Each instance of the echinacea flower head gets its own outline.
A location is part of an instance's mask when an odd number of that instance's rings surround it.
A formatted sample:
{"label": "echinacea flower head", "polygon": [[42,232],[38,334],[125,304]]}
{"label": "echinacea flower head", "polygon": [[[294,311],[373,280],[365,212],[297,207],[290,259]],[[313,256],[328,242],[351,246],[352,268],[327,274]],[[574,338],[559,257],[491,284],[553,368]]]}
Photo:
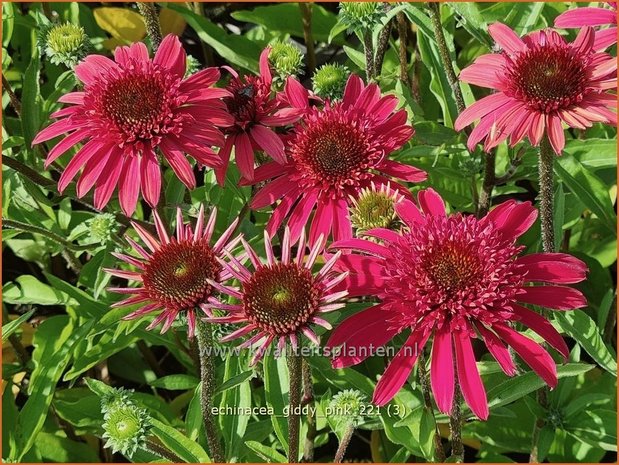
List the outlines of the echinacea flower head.
{"label": "echinacea flower head", "polygon": [[351,197],[350,216],[353,227],[357,230],[357,233],[367,230],[376,228],[395,229],[399,224],[399,220],[395,211],[395,204],[404,198],[396,191],[392,190],[389,185],[381,185],[377,187],[372,182],[371,187],[363,188],[355,199]]}
{"label": "echinacea flower head", "polygon": [[170,237],[159,215],[154,211],[155,223],[158,239],[137,223],[132,223],[134,229],[145,245],[145,249],[127,235],[127,240],[140,257],[136,257],[114,252],[114,256],[137,269],[133,271],[121,269],[105,269],[112,275],[140,283],[140,287],[109,288],[110,291],[129,295],[129,297],[114,304],[114,308],[141,303],[142,307],[128,314],[124,319],[134,319],[158,312],[158,316],[146,328],[151,329],[162,323],[162,333],[168,330],[179,316],[187,317],[188,334],[191,339],[195,334],[196,314],[198,310],[208,314],[207,300],[214,292],[212,282],[220,282],[231,277],[220,264],[217,258],[222,256],[225,247],[234,247],[235,241],[228,242],[238,222],[234,221],[215,243],[211,245],[217,210],[213,210],[205,225],[204,208],[201,206],[195,228],[184,223],[180,207],[177,211],[175,236]]}
{"label": "echinacea flower head", "polygon": [[569,43],[554,30],[548,29],[531,33],[520,39],[510,28],[500,23],[489,26],[489,33],[503,50],[499,53],[483,55],[459,74],[462,81],[497,90],[491,95],[483,98],[469,107],[459,115],[455,123],[457,131],[481,119],[468,138],[468,146],[472,151],[478,142],[484,140],[484,149],[488,151],[508,138],[512,147],[527,137],[533,146],[539,145],[542,138],[546,133],[555,152],[560,155],[565,144],[564,125],[584,130],[597,121],[617,125],[617,114],[610,109],[616,108],[616,95],[606,92],[617,87],[616,71],[617,67],[616,58],[594,50],[594,31],[588,27],[582,29],[574,42]]}
{"label": "echinacea flower head", "polygon": [[282,101],[272,91],[273,80],[269,64],[270,46],[261,53],[259,64],[260,75],[247,75],[241,76],[231,68],[225,67],[233,76],[226,88],[231,95],[223,100],[227,106],[228,111],[234,119],[234,125],[227,129],[225,143],[220,152],[224,165],[216,171],[220,183],[224,182],[226,169],[233,148],[234,148],[236,164],[243,178],[252,181],[254,174],[254,149],[261,150],[278,163],[285,163],[286,158],[282,138],[274,131],[276,127],[285,126],[294,122],[301,116],[301,112],[292,108],[282,108]]}
{"label": "echinacea flower head", "polygon": [[597,31],[595,35],[594,50],[603,50],[617,42],[617,2],[606,2],[611,8],[589,7],[577,8],[566,11],[558,16],[555,20],[554,27],[565,28],[579,28],[587,26],[604,26],[606,25],[613,26]]}
{"label": "echinacea flower head", "polygon": [[[267,225],[267,230],[272,237],[287,216],[293,243],[298,239],[311,214],[315,210],[310,229],[310,245],[321,235],[328,238],[332,230],[335,240],[351,237],[352,227],[348,209],[351,197],[356,198],[362,188],[389,183],[394,190],[410,196],[409,190],[389,177],[413,182],[426,180],[425,171],[389,159],[390,154],[404,145],[414,134],[413,128],[406,123],[407,117],[405,110],[396,111],[398,100],[395,95],[381,96],[377,84],[365,85],[358,76],[352,75],[349,79],[342,100],[334,103],[328,101],[323,108],[307,106],[306,114],[294,127],[286,143],[289,161],[284,165],[268,162],[257,169],[254,182],[268,181],[252,200],[251,207],[257,209],[280,201]],[[286,91],[297,102],[308,99],[308,93],[295,81],[289,78]]]}
{"label": "echinacea flower head", "polygon": [[339,309],[345,305],[337,301],[347,295],[346,291],[334,291],[335,287],[346,277],[346,273],[338,273],[334,276],[330,272],[341,253],[334,255],[316,272],[311,271],[319,254],[324,249],[325,241],[321,238],[306,255],[305,239],[302,235],[295,257],[291,250],[290,231],[286,227],[282,245],[281,261],[275,258],[269,238],[265,231],[266,264],[262,261],[246,241],[241,239],[252,266],[247,267],[228,252],[228,261],[221,261],[226,271],[240,282],[240,289],[213,282],[211,283],[221,294],[228,295],[239,301],[235,304],[223,303],[213,297],[208,300],[212,308],[227,311],[228,315],[221,317],[210,317],[205,320],[214,323],[228,323],[242,325],[239,329],[221,339],[224,343],[252,333],[255,333],[239,346],[257,348],[251,362],[252,366],[261,359],[270,344],[276,341],[279,353],[283,353],[288,340],[295,351],[298,347],[299,338],[302,334],[315,344],[319,344],[318,338],[310,325],[315,324],[331,330],[331,325],[321,317],[323,313]]}
{"label": "echinacea flower head", "polygon": [[360,1],[362,2],[339,2],[339,12],[338,17],[339,21],[348,26],[349,31],[362,32],[373,29],[380,21],[385,13],[382,4],[379,2]]}
{"label": "echinacea flower head", "polygon": [[406,199],[396,204],[396,211],[406,227],[399,232],[378,228],[365,233],[380,240],[379,244],[358,238],[333,243],[334,248],[353,251],[341,256],[335,268],[350,273],[342,285],[352,296],[376,295],[380,303],[348,318],[336,328],[327,344],[330,348],[344,345],[345,350],[332,361],[336,368],[358,364],[370,354],[360,348],[383,346],[401,331],[410,330],[409,337],[391,362],[376,386],[373,402],[381,406],[390,401],[405,383],[420,353],[432,337],[430,377],[436,403],[442,412],[448,413],[452,410],[456,382],[471,409],[479,418],[486,419],[489,415],[485,390],[477,368],[471,340],[479,337],[507,375],[512,376],[518,373],[508,345],[552,388],[557,384],[556,364],[544,347],[515,329],[515,324],[521,324],[535,332],[564,357],[568,355],[567,345],[548,320],[526,305],[536,305],[556,310],[567,310],[585,307],[586,301],[580,291],[565,285],[584,281],[587,268],[582,261],[564,253],[540,253],[521,255],[523,248],[515,242],[536,220],[537,212],[530,203],[504,202],[481,219],[460,214],[447,215],[443,201],[437,193],[430,189],[418,193],[418,206]]}
{"label": "echinacea flower head", "polygon": [[102,438],[106,440],[105,448],[111,448],[113,453],[120,452],[130,459],[140,447],[144,447],[151,427],[150,416],[146,410],[135,404],[128,394],[129,391],[121,391],[114,394],[115,398],[101,399],[102,412],[104,415],[104,421],[102,425],[104,431]]}
{"label": "echinacea flower head", "polygon": [[288,76],[296,76],[302,71],[301,69],[303,62],[303,54],[298,47],[291,43],[286,41],[278,41],[272,44],[272,49],[269,55],[269,62],[275,72],[279,82],[283,84]]}
{"label": "echinacea flower head", "polygon": [[69,23],[63,23],[61,24],[49,24],[43,27],[38,38],[39,46],[41,50],[50,60],[53,64],[63,64],[69,67],[73,67],[87,55],[91,49],[91,43],[89,38],[82,27]]}
{"label": "echinacea flower head", "polygon": [[232,122],[220,97],[228,95],[227,90],[212,88],[221,75],[216,68],[208,68],[183,80],[186,69],[186,55],[177,36],[165,36],[152,61],[144,44],[136,43],[128,47],[117,47],[113,60],[101,55],[89,55],[74,69],[78,78],[84,85],[84,90],[63,95],[58,101],[72,105],[53,114],[58,120],[38,133],[32,144],[44,142],[68,133],[49,153],[45,163],[46,167],[71,148],[81,142],[83,147],[71,158],[60,178],[57,189],[62,192],[82,168],[82,174],[77,184],[77,196],[82,197],[95,186],[94,203],[99,210],[106,205],[118,184],[121,209],[129,216],[134,212],[140,191],[151,207],[158,204],[161,187],[161,170],[158,154],[161,154],[181,181],[190,189],[196,188],[196,181],[192,167],[185,154],[189,154],[203,166],[222,167],[221,158],[209,147],[223,145],[223,135],[216,126],[226,126]]}

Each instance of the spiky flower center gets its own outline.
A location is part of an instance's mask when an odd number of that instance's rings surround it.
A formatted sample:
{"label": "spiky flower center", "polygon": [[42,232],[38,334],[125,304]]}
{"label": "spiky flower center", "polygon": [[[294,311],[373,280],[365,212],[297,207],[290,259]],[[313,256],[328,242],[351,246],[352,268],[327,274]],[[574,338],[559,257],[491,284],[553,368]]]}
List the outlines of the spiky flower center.
{"label": "spiky flower center", "polygon": [[143,274],[144,287],[151,300],[158,303],[168,309],[178,311],[191,309],[204,302],[212,293],[212,288],[207,280],[216,280],[222,267],[216,260],[213,252],[207,240],[201,239],[195,242],[188,240],[178,242],[174,241],[163,245],[153,254]]}
{"label": "spiky flower center", "polygon": [[518,55],[513,61],[508,72],[509,80],[509,90],[514,96],[527,104],[530,108],[547,113],[567,108],[581,101],[589,79],[586,60],[570,47],[565,45],[544,45],[534,47]]}
{"label": "spiky flower center", "polygon": [[242,78],[235,78],[231,80],[226,89],[231,92],[233,96],[224,98],[226,104],[229,112],[234,116],[236,123],[244,129],[250,124],[258,121],[261,115],[268,113],[274,104],[270,100],[270,89],[265,86],[259,76],[245,76]]}
{"label": "spiky flower center", "polygon": [[520,249],[497,232],[492,225],[482,223],[472,216],[453,215],[449,217],[429,217],[425,224],[405,233],[397,242],[389,245],[394,258],[386,262],[386,271],[391,277],[385,287],[386,300],[407,304],[399,306],[404,313],[397,323],[402,326],[433,325],[436,320],[440,322],[467,318],[471,318],[489,323],[504,319],[511,310],[511,304],[524,282],[524,275],[514,260]]}
{"label": "spiky flower center", "polygon": [[370,175],[369,171],[380,158],[380,152],[374,148],[362,123],[349,114],[328,107],[315,115],[314,119],[298,127],[296,140],[292,145],[292,156],[299,168],[299,172],[304,184],[311,186],[321,186],[323,191],[334,197],[343,197],[347,186],[358,186],[362,180],[367,179]]}
{"label": "spiky flower center", "polygon": [[164,134],[180,132],[187,117],[180,114],[176,111],[186,100],[186,96],[181,95],[178,91],[181,79],[151,62],[136,62],[121,69],[113,69],[95,83],[86,87],[85,101],[88,101],[87,107],[93,109],[85,116],[98,117],[97,136],[115,141],[119,147],[133,150],[135,142],[148,144],[152,147],[157,146]]}
{"label": "spiky flower center", "polygon": [[284,79],[288,76],[298,74],[302,65],[303,55],[297,47],[288,42],[279,41],[272,45],[271,53],[269,55],[269,61],[278,76]]}
{"label": "spiky flower center", "polygon": [[294,263],[269,265],[260,267],[244,285],[243,292],[243,304],[245,312],[249,320],[263,331],[273,335],[287,335],[295,332],[308,322],[313,315],[318,311],[322,290],[308,269]]}

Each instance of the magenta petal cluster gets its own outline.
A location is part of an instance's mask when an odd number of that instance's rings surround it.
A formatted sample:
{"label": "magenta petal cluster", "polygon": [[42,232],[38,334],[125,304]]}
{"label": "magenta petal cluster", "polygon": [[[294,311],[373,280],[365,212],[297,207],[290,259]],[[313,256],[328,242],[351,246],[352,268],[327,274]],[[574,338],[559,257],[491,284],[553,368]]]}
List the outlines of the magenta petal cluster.
{"label": "magenta petal cluster", "polygon": [[78,143],[83,144],[64,169],[58,184],[59,191],[63,192],[81,169],[82,173],[77,184],[77,196],[82,197],[94,187],[94,204],[100,209],[107,205],[117,185],[121,209],[129,216],[134,212],[140,192],[151,207],[158,204],[161,188],[161,170],[159,158],[160,153],[181,181],[190,189],[196,188],[196,181],[192,167],[185,154],[190,154],[199,164],[211,167],[222,167],[222,160],[210,147],[223,145],[224,139],[219,127],[229,126],[233,121],[220,97],[229,95],[228,91],[211,87],[218,81],[220,74],[216,68],[204,69],[185,79],[186,55],[177,36],[165,36],[152,61],[145,46],[142,42],[116,49],[113,60],[100,55],[90,55],[75,68],[76,75],[84,85],[83,90],[64,95],[58,101],[71,105],[52,114],[57,121],[41,131],[34,140],[35,145],[66,134],[64,138],[51,149],[45,162],[46,167]]}
{"label": "magenta petal cluster", "polygon": [[109,288],[110,291],[130,296],[112,306],[117,307],[139,304],[141,307],[127,315],[124,319],[134,319],[155,313],[159,313],[146,329],[151,329],[162,323],[162,333],[167,331],[181,314],[187,317],[188,333],[190,338],[194,337],[196,322],[196,311],[200,310],[208,315],[208,299],[215,292],[210,282],[222,282],[231,276],[219,263],[218,258],[222,256],[226,247],[233,248],[239,240],[229,241],[238,223],[238,219],[232,223],[213,245],[211,244],[217,213],[214,208],[205,224],[204,206],[201,206],[195,228],[184,223],[181,209],[177,209],[175,235],[170,236],[157,212],[153,212],[158,239],[136,222],[132,223],[134,230],[143,241],[144,248],[127,235],[126,239],[139,257],[116,253],[112,254],[137,270],[105,269],[114,276],[139,283],[140,287],[123,287]]}
{"label": "magenta petal cluster", "polygon": [[291,231],[292,243],[296,242],[313,212],[309,235],[310,244],[314,244],[320,235],[338,240],[352,237],[352,229],[348,209],[351,197],[355,199],[362,188],[388,183],[404,195],[411,195],[405,187],[390,178],[419,183],[427,178],[424,171],[389,159],[390,154],[404,145],[414,134],[413,128],[408,124],[405,110],[396,110],[398,99],[395,95],[382,96],[379,87],[373,83],[366,86],[358,76],[352,74],[348,81],[341,101],[325,103],[324,107],[311,107],[308,103],[309,96],[306,90],[292,78],[287,81],[286,92],[287,98],[297,109],[305,109],[303,117],[285,138],[288,158],[286,164],[271,162],[260,166],[256,171],[253,183],[267,183],[252,199],[251,207],[257,209],[273,204],[277,204],[267,225],[268,234],[272,237],[286,219]]}
{"label": "magenta petal cluster", "polygon": [[216,170],[218,181],[223,184],[227,166],[233,149],[235,153],[235,160],[242,177],[251,182],[254,178],[254,150],[261,150],[278,163],[283,164],[287,162],[282,137],[275,132],[275,128],[289,125],[298,120],[301,115],[301,111],[287,105],[279,96],[272,93],[272,77],[268,61],[268,57],[271,49],[267,47],[260,56],[259,65],[260,73],[257,77],[252,75],[240,76],[233,68],[225,67],[233,76],[227,87],[230,95],[224,99],[229,113],[234,118],[234,124],[227,129],[225,142],[220,154],[225,163],[222,167]]}
{"label": "magenta petal cluster", "polygon": [[265,249],[267,260],[264,264],[246,240],[240,239],[252,266],[248,267],[230,253],[226,253],[227,261],[219,260],[228,274],[240,281],[240,289],[212,281],[213,286],[221,293],[239,300],[237,304],[225,303],[213,297],[208,300],[212,308],[227,312],[227,316],[206,318],[206,322],[240,324],[239,329],[222,338],[221,342],[231,341],[251,333],[255,333],[238,347],[256,348],[251,364],[256,364],[271,344],[276,341],[279,353],[283,354],[288,340],[295,351],[298,347],[300,334],[304,335],[315,344],[319,344],[319,339],[309,325],[314,324],[331,330],[331,326],[325,319],[321,318],[321,314],[342,308],[344,303],[337,302],[348,294],[346,290],[339,291],[335,288],[347,277],[347,273],[330,273],[341,253],[335,254],[314,273],[312,269],[325,244],[324,238],[320,238],[306,256],[305,234],[301,236],[296,255],[292,255],[290,230],[286,227],[283,238],[281,260],[276,259],[268,236],[265,231]]}
{"label": "magenta petal cluster", "polygon": [[508,138],[512,147],[527,137],[532,145],[538,145],[543,136],[547,135],[555,152],[560,155],[565,145],[564,125],[584,130],[597,121],[617,125],[616,103],[617,96],[607,91],[617,87],[617,59],[608,54],[594,51],[594,31],[589,27],[583,28],[574,42],[569,43],[554,30],[548,29],[531,33],[520,39],[510,28],[500,23],[489,26],[489,32],[501,49],[500,53],[482,55],[460,73],[460,79],[465,82],[497,91],[473,104],[460,114],[455,123],[456,130],[461,130],[475,121],[481,120],[468,137],[468,146],[472,151],[479,142],[484,141],[484,149],[488,151]]}
{"label": "magenta petal cluster", "polygon": [[568,357],[568,349],[563,339],[548,320],[527,306],[535,305],[561,311],[585,307],[586,300],[580,291],[566,285],[584,281],[587,268],[582,261],[564,253],[540,253],[520,256],[523,248],[515,242],[536,221],[537,211],[530,203],[504,202],[481,219],[460,214],[446,215],[444,201],[435,191],[428,189],[418,193],[417,206],[407,198],[396,205],[396,211],[406,227],[400,232],[384,229],[369,230],[366,234],[376,240],[350,239],[337,242],[331,247],[350,252],[341,256],[335,268],[350,273],[342,285],[353,296],[375,295],[381,302],[350,317],[336,328],[327,344],[331,348],[344,346],[343,353],[333,360],[334,367],[345,367],[359,363],[371,353],[360,348],[383,346],[402,331],[410,331],[409,337],[387,368],[376,387],[373,400],[378,406],[388,403],[406,382],[419,354],[432,336],[430,377],[433,393],[440,411],[450,413],[454,400],[454,387],[457,383],[467,404],[479,418],[486,419],[489,414],[485,390],[477,367],[472,345],[472,339],[480,338],[506,374],[513,377],[518,371],[509,350],[510,346],[551,388],[557,385],[556,364],[544,347],[514,328],[521,324],[535,332],[564,357]]}
{"label": "magenta petal cluster", "polygon": [[555,27],[566,28],[579,28],[587,26],[600,26],[611,25],[613,26],[598,31],[595,36],[594,47],[595,50],[603,50],[617,42],[617,2],[606,2],[612,9],[593,7],[586,7],[569,10],[559,15],[555,20]]}

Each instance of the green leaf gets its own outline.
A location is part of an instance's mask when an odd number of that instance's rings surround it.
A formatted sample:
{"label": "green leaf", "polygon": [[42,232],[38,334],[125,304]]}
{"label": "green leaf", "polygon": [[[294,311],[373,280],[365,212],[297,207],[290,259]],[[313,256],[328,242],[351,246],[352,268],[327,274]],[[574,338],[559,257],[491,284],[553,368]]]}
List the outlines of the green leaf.
{"label": "green leaf", "polygon": [[21,325],[21,324],[25,322],[35,313],[35,309],[32,309],[15,319],[2,326],[2,340],[3,342],[9,338]]}
{"label": "green leaf", "polygon": [[181,459],[189,463],[203,463],[211,461],[208,455],[201,446],[184,435],[174,428],[163,423],[157,419],[151,418],[152,432],[167,448]]}
{"label": "green leaf", "polygon": [[258,58],[263,48],[256,43],[243,36],[229,34],[206,18],[193,12],[179,4],[169,3],[168,7],[182,15],[190,26],[195,30],[201,40],[208,44],[220,55],[232,65],[236,65],[254,72],[258,71]]}
{"label": "green leaf", "polygon": [[[297,3],[280,3],[273,5],[256,7],[252,10],[242,10],[233,12],[231,16],[237,20],[251,23],[265,27],[269,31],[276,31],[296,37],[300,38],[304,38],[304,33],[300,9]],[[330,37],[330,33],[336,24],[336,16],[318,4],[311,4],[311,16],[312,34],[315,40],[319,42],[328,42]],[[343,44],[343,40],[336,40],[335,43]],[[287,18],[283,22],[282,18]]]}
{"label": "green leaf", "polygon": [[587,353],[604,369],[615,376],[617,376],[617,367],[616,354],[612,353],[609,347],[605,345],[598,329],[594,321],[582,310],[575,310],[568,312],[555,312],[554,315],[556,320],[564,331],[571,337],[576,340]]}
{"label": "green leaf", "polygon": [[50,317],[40,325],[35,333],[33,359],[35,367],[30,379],[29,396],[19,415],[16,427],[16,440],[20,450],[13,459],[19,462],[34,444],[38,433],[43,426],[58,381],[63,371],[69,363],[74,346],[82,340],[90,329],[93,323],[92,321],[75,328],[66,315]]}
{"label": "green leaf", "polygon": [[199,381],[195,376],[183,374],[176,374],[163,377],[155,380],[149,383],[153,387],[165,389],[170,390],[185,390],[194,389],[198,385]]}
{"label": "green leaf", "polygon": [[22,275],[16,278],[15,282],[8,282],[3,286],[2,295],[4,303],[19,304],[56,305],[64,305],[68,303],[69,299],[66,294],[43,283],[33,276],[29,275]]}
{"label": "green leaf", "polygon": [[32,141],[40,128],[41,120],[40,89],[39,83],[40,75],[40,60],[38,47],[34,52],[30,63],[25,72],[21,98],[22,110],[21,118],[22,124],[22,129],[26,148],[30,148]]}
{"label": "green leaf", "polygon": [[272,408],[274,413],[271,417],[272,424],[275,432],[286,453],[288,452],[288,428],[287,419],[283,417],[284,408],[288,405],[288,394],[289,386],[288,371],[285,357],[281,357],[275,358],[272,353],[267,353],[263,360],[265,395],[267,407]]}
{"label": "green leaf", "polygon": [[265,460],[269,463],[287,463],[287,458],[283,455],[273,448],[262,444],[256,441],[246,441],[245,444],[260,457]]}
{"label": "green leaf", "polygon": [[615,232],[617,222],[617,218],[608,192],[608,189],[600,179],[588,170],[574,157],[565,155],[556,159],[556,163],[554,163],[555,171],[559,177],[574,194],[604,223],[609,230]]}
{"label": "green leaf", "polygon": [[227,390],[235,387],[254,377],[256,372],[252,370],[248,370],[240,373],[229,378],[219,386],[218,386],[216,390],[216,394],[220,394]]}
{"label": "green leaf", "polygon": [[[228,415],[224,414],[220,418],[221,429],[226,447],[226,461],[233,462],[237,462],[241,458],[243,440],[250,416],[244,414]],[[251,407],[251,388],[247,377],[245,381],[239,382],[235,388],[223,391],[220,407],[224,408],[228,406],[236,407],[242,409]],[[224,379],[228,379],[236,377],[242,369],[243,357],[228,357],[225,363]]]}
{"label": "green leaf", "polygon": [[598,409],[593,411],[584,411],[572,419],[569,424],[565,426],[565,430],[572,436],[595,447],[600,447],[605,450],[610,451],[617,451],[617,411]]}
{"label": "green leaf", "polygon": [[580,161],[583,166],[593,171],[606,168],[615,168],[617,165],[617,149],[616,140],[587,138],[585,139],[574,139],[566,141],[564,152],[573,156]]}
{"label": "green leaf", "polygon": [[554,242],[555,250],[560,250],[563,239],[563,229],[565,214],[565,196],[562,184],[558,183],[554,193],[553,224]]}
{"label": "green leaf", "polygon": [[[488,390],[488,404],[490,408],[494,408],[506,405],[517,400],[542,387],[545,385],[544,381],[538,377],[536,373],[530,371],[509,379],[498,385]],[[557,375],[559,379],[566,377],[575,376],[586,372],[594,368],[594,365],[579,363],[568,363],[557,368]]]}

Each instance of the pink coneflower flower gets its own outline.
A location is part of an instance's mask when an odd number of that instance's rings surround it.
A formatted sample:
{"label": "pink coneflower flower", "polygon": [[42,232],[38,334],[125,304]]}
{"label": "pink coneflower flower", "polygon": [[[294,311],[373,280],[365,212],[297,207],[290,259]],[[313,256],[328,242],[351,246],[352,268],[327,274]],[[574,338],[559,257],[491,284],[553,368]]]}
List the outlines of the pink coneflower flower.
{"label": "pink coneflower flower", "polygon": [[233,122],[220,98],[229,94],[226,90],[213,88],[221,73],[215,68],[205,69],[184,80],[186,55],[177,36],[168,35],[164,38],[152,61],[143,42],[116,49],[113,61],[101,55],[90,55],[75,68],[76,75],[84,84],[84,90],[63,95],[58,101],[72,105],[53,114],[55,118],[62,118],[40,132],[34,140],[34,144],[44,142],[66,133],[71,132],[50,151],[45,163],[46,167],[80,141],[85,143],[69,162],[59,180],[58,188],[61,193],[82,168],[82,175],[77,184],[77,195],[81,198],[95,185],[94,203],[99,210],[107,204],[118,183],[121,209],[129,216],[134,212],[140,190],[151,207],[158,204],[161,186],[161,176],[158,152],[162,154],[180,180],[190,189],[195,188],[196,182],[192,167],[186,157],[185,152],[205,166],[218,167],[223,163],[210,147],[223,144],[223,135],[216,126],[227,126]]}
{"label": "pink coneflower flower", "polygon": [[[373,182],[378,185],[390,183],[392,188],[410,196],[405,187],[393,181],[389,177],[415,182],[426,180],[426,173],[421,170],[389,159],[389,154],[403,146],[414,134],[413,128],[405,122],[407,117],[405,110],[395,111],[399,99],[392,95],[381,97],[380,90],[376,84],[365,86],[358,76],[352,75],[348,80],[342,101],[332,103],[327,101],[324,108],[309,107],[301,121],[295,125],[291,135],[286,140],[289,161],[284,165],[268,162],[257,169],[254,182],[268,181],[267,185],[258,192],[250,204],[252,208],[257,209],[280,201],[267,225],[267,230],[272,237],[287,216],[293,243],[298,239],[311,213],[315,210],[310,230],[310,245],[321,235],[328,237],[332,231],[334,239],[351,238],[352,228],[348,210],[351,197],[356,198],[359,191]],[[297,99],[307,99],[307,94],[299,89]]]}
{"label": "pink coneflower flower", "polygon": [[265,231],[265,247],[267,262],[263,263],[255,252],[245,240],[241,240],[253,267],[252,271],[227,252],[228,262],[220,261],[228,273],[241,282],[240,290],[215,282],[211,283],[217,290],[238,300],[238,304],[223,303],[212,297],[209,301],[210,307],[228,312],[228,316],[207,318],[207,322],[241,324],[241,328],[222,338],[221,342],[231,341],[253,332],[253,336],[246,340],[240,347],[258,347],[251,361],[252,365],[260,360],[271,343],[276,341],[279,353],[284,353],[287,341],[297,350],[300,335],[303,334],[315,344],[319,344],[318,337],[309,325],[315,324],[331,330],[331,325],[319,315],[342,308],[345,304],[336,302],[347,295],[346,291],[333,290],[348,274],[339,272],[334,278],[330,272],[341,253],[334,254],[316,273],[312,273],[312,268],[325,243],[323,238],[317,241],[306,257],[305,239],[302,234],[296,255],[292,257],[290,229],[285,228],[280,262],[276,260],[268,236]]}
{"label": "pink coneflower flower", "polygon": [[476,59],[475,63],[463,70],[459,77],[463,81],[498,91],[478,101],[462,112],[454,124],[457,131],[477,120],[482,119],[469,136],[468,146],[472,151],[478,142],[485,139],[484,148],[487,152],[509,137],[512,147],[527,136],[532,145],[539,145],[543,135],[547,134],[555,152],[560,155],[565,143],[563,123],[570,127],[585,129],[595,122],[604,122],[616,125],[618,115],[610,109],[616,107],[616,95],[605,92],[616,87],[616,58],[604,53],[598,53],[593,50],[594,33],[590,27],[582,29],[573,43],[568,43],[556,32],[550,29],[534,32],[521,39],[508,27],[500,23],[489,26],[489,32],[503,51],[497,54],[487,54]]}
{"label": "pink coneflower flower", "polygon": [[234,117],[234,125],[226,130],[226,140],[220,154],[224,162],[224,166],[216,170],[219,182],[223,183],[228,162],[233,148],[235,149],[235,158],[237,166],[243,178],[252,181],[254,176],[254,149],[262,150],[275,161],[283,164],[286,160],[283,141],[273,128],[284,126],[294,123],[300,117],[301,112],[294,108],[287,108],[282,105],[283,101],[272,93],[272,77],[268,62],[268,58],[271,48],[266,48],[261,54],[259,62],[260,76],[251,75],[239,76],[237,72],[231,68],[225,67],[233,76],[227,88],[231,95],[224,99],[228,112]]}
{"label": "pink coneflower flower", "polygon": [[537,212],[530,203],[504,202],[481,219],[460,214],[446,215],[444,203],[435,191],[429,189],[418,193],[419,208],[408,199],[396,204],[396,211],[406,226],[400,233],[380,228],[368,231],[366,235],[380,239],[380,243],[359,239],[351,239],[334,243],[333,248],[352,249],[355,253],[342,255],[335,268],[350,272],[343,284],[351,296],[374,295],[380,298],[380,303],[347,319],[336,328],[327,344],[330,348],[345,345],[344,353],[333,360],[334,367],[344,367],[359,363],[369,355],[359,348],[382,346],[403,330],[410,329],[409,338],[391,362],[376,386],[373,401],[380,406],[386,404],[405,383],[420,353],[432,335],[431,385],[439,410],[448,413],[452,408],[456,382],[466,402],[479,418],[485,419],[489,416],[486,395],[476,364],[471,339],[480,338],[508,376],[516,375],[517,369],[508,350],[509,345],[551,388],[557,385],[556,363],[541,345],[514,329],[514,323],[521,323],[538,334],[566,358],[569,351],[561,336],[546,319],[524,305],[537,305],[558,310],[576,309],[587,305],[584,296],[577,290],[565,285],[585,280],[586,265],[578,259],[562,253],[541,253],[519,256],[523,248],[515,242],[535,221]]}
{"label": "pink coneflower flower", "polygon": [[594,50],[603,50],[617,42],[617,2],[606,2],[612,9],[608,9],[595,7],[588,7],[572,9],[561,14],[555,19],[555,27],[566,28],[578,28],[588,26],[594,26],[615,25],[599,31],[595,33]]}
{"label": "pink coneflower flower", "polygon": [[181,313],[187,317],[188,334],[191,339],[195,334],[196,312],[199,309],[208,314],[207,300],[213,293],[211,282],[220,282],[230,278],[230,274],[222,268],[218,260],[227,247],[232,248],[237,244],[238,240],[228,242],[238,222],[234,221],[212,246],[211,242],[217,213],[214,208],[205,226],[204,206],[201,206],[194,230],[190,224],[184,224],[181,209],[177,209],[176,226],[176,234],[170,238],[157,211],[153,212],[158,239],[137,223],[132,223],[134,229],[145,245],[146,249],[127,236],[127,240],[140,257],[136,257],[118,253],[112,255],[136,268],[137,272],[119,269],[105,269],[112,275],[141,283],[141,287],[110,288],[109,291],[131,295],[126,299],[115,303],[113,307],[141,304],[144,305],[123,318],[128,320],[159,312],[158,316],[147,326],[149,330],[163,322],[161,333],[166,332]]}

